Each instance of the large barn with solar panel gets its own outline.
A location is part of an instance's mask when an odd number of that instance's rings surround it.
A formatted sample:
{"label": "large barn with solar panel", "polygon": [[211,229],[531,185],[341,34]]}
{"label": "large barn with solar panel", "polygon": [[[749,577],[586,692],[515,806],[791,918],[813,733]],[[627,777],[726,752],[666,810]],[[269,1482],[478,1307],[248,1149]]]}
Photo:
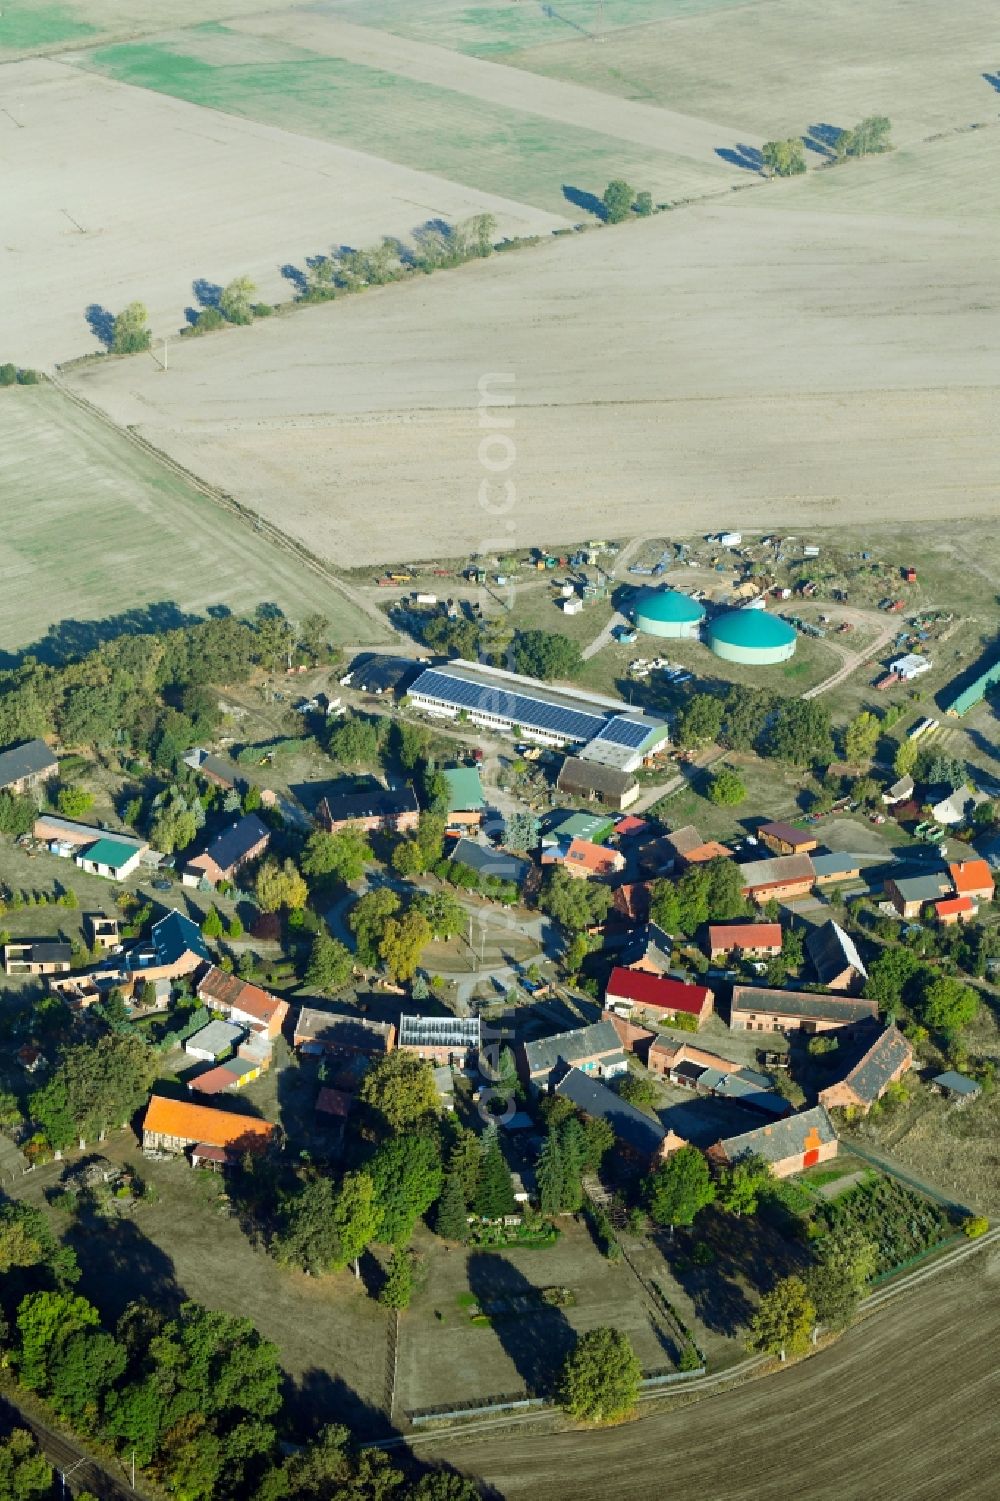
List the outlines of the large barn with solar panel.
{"label": "large barn with solar panel", "polygon": [[635,770],[668,740],[667,723],[636,709],[626,709],[616,700],[569,689],[551,689],[532,678],[460,660],[424,670],[410,686],[407,697],[413,706],[435,716],[453,719],[464,713],[469,722],[554,747],[579,746],[578,756],[628,772]]}

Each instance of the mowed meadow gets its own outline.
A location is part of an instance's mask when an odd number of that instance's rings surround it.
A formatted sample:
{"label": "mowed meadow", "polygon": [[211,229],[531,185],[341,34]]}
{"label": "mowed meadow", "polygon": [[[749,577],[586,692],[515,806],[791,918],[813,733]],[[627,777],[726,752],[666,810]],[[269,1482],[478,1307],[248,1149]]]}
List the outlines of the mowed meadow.
{"label": "mowed meadow", "polygon": [[51,386],[0,390],[0,493],[3,497],[0,537],[0,659],[41,642],[44,657],[46,632],[53,627],[52,649],[75,641],[88,646],[99,638],[98,622],[135,612],[134,623],[147,619],[151,628],[170,626],[214,606],[249,612],[260,602],[274,602],[295,618],[315,610],[332,620],[338,639],[361,642],[379,638],[379,626],[321,576],[212,501]]}

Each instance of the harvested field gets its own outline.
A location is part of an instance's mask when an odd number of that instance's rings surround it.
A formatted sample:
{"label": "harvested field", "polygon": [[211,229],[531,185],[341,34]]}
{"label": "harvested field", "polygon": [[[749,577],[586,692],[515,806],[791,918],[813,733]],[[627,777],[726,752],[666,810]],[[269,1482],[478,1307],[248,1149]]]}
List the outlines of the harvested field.
{"label": "harvested field", "polygon": [[[128,36],[149,31],[152,18],[162,25],[162,17],[152,16],[148,0],[18,0],[13,4],[5,5],[0,22],[0,54],[4,59],[59,49],[67,45]],[[191,25],[246,10],[246,0],[170,0],[170,18],[173,25]],[[270,10],[289,7],[298,0],[270,0]]]}
{"label": "harvested field", "polygon": [[391,233],[405,238],[431,218],[457,222],[479,212],[493,212],[501,234],[545,233],[565,219],[340,145],[296,136],[279,127],[234,118],[51,61],[33,60],[5,67],[2,133],[7,224],[0,256],[0,323],[4,331],[2,358],[44,366],[102,348],[86,314],[94,307],[98,321],[137,297],[147,305],[154,334],[174,334],[185,323],[186,309],[200,307],[197,282],[204,297],[236,275],[250,274],[265,301],[288,300],[295,289],[281,269],[345,243],[370,244]]}
{"label": "harvested field", "polygon": [[[937,1274],[816,1356],[788,1370],[713,1399],[703,1406],[652,1415],[635,1424],[594,1432],[476,1434],[421,1444],[421,1454],[433,1453],[485,1479],[505,1496],[605,1501],[611,1473],[616,1494],[662,1494],[665,1458],[669,1454],[671,1492],[748,1501],[784,1501],[792,1494],[823,1501],[862,1496],[938,1501],[943,1488],[970,1501],[986,1501],[995,1494],[995,1469],[1000,1453],[994,1414],[1000,1393],[993,1340],[1000,1334],[1000,1256],[992,1246],[957,1269]],[[790,1443],[792,1430],[805,1440]]]}
{"label": "harvested field", "polygon": [[936,0],[834,0],[762,0],[745,5],[698,6],[698,13],[677,15],[671,6],[652,19],[650,5],[628,7],[639,24],[611,29],[598,46],[565,27],[563,41],[548,44],[541,38],[503,52],[504,63],[579,82],[596,89],[757,130],[766,137],[805,133],[812,127],[837,131],[872,113],[891,117],[896,143],[907,143],[938,131],[996,118],[997,96],[983,74],[996,74],[996,11],[992,0],[956,0],[944,7]]}
{"label": "harvested field", "polygon": [[[904,514],[908,521],[996,515],[997,499],[993,437],[997,423],[995,231],[988,221],[953,223],[792,209],[801,185],[776,183],[765,190],[466,267],[427,282],[376,290],[340,303],[179,348],[166,377],[141,360],[79,370],[71,378],[92,400],[326,555],[346,564],[637,533],[681,535],[716,527],[850,525]],[[479,383],[486,376],[487,401],[514,401],[513,426],[501,435],[481,431]],[[976,135],[986,176],[998,162],[1000,131]],[[392,519],[391,527],[356,529],[359,502]]]}
{"label": "harvested field", "polygon": [[87,649],[102,638],[90,623],[134,612],[134,624],[161,630],[214,603],[251,611],[261,601],[274,601],[296,617],[312,609],[328,615],[338,639],[348,642],[385,638],[388,632],[297,559],[260,536],[49,386],[5,390],[0,395],[0,488],[4,496],[0,566],[5,585],[0,603],[0,654],[38,641],[52,627],[51,646]]}

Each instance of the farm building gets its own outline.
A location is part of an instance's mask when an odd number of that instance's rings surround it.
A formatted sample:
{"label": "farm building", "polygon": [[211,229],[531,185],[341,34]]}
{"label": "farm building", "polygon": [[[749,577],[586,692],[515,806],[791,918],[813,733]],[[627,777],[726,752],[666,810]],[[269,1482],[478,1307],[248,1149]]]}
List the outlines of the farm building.
{"label": "farm building", "polygon": [[75,863],[86,872],[117,881],[125,880],[138,866],[146,846],[109,837],[103,837],[74,856]]}
{"label": "farm building", "polygon": [[202,748],[196,747],[185,754],[183,762],[212,785],[227,791],[233,789],[239,782],[239,771],[235,764],[223,758],[215,756]]}
{"label": "farm building", "polygon": [[196,886],[202,883],[215,887],[223,881],[232,882],[241,868],[264,853],[270,841],[271,831],[256,814],[247,814],[215,838],[204,851],[186,863],[181,877],[185,885]]}
{"label": "farm building", "polygon": [[928,658],[916,653],[908,653],[889,663],[889,671],[896,674],[900,681],[910,681],[930,670],[933,664]]}
{"label": "farm building", "polygon": [[215,1062],[219,1059],[231,1053],[244,1035],[244,1028],[216,1018],[186,1040],[184,1044],[184,1052],[199,1061]]}
{"label": "farm building", "polygon": [[40,738],[7,749],[0,754],[0,791],[6,791],[14,795],[21,795],[38,788],[57,774],[59,761]]}
{"label": "farm building", "polygon": [[568,756],[561,767],[557,781],[557,789],[563,793],[596,801],[615,811],[622,811],[639,797],[640,788],[635,776],[618,768],[575,756]]}
{"label": "farm building", "polygon": [[205,941],[197,925],[190,918],[174,909],[153,925],[148,943],[140,944],[127,955],[126,962],[133,981],[176,978],[193,972],[212,960]]}
{"label": "farm building", "polygon": [[623,884],[615,888],[612,899],[612,907],[609,916],[620,920],[626,924],[643,924],[648,922],[650,910],[651,894],[651,887],[649,882],[633,882]]}
{"label": "farm building", "polygon": [[611,817],[596,813],[559,811],[554,815],[547,832],[543,835],[542,843],[568,843],[574,839],[580,839],[597,844],[604,844],[614,831],[614,821]]}
{"label": "farm building", "polygon": [[965,715],[971,709],[983,701],[989,688],[1000,682],[1000,658],[982,671],[959,692],[942,695],[942,706],[947,714],[960,717]]}
{"label": "farm building", "polygon": [[708,953],[713,960],[734,956],[759,959],[780,955],[782,947],[782,928],[779,922],[742,923],[732,922],[723,924],[711,924],[708,928]]}
{"label": "farm building", "polygon": [[422,672],[408,691],[411,704],[433,716],[453,719],[463,712],[472,724],[518,735],[550,746],[587,745],[596,760],[607,754],[611,763],[625,770],[634,770],[667,738],[666,722],[633,709],[623,714],[620,701],[567,688],[552,689],[534,679],[459,659]]}
{"label": "farm building", "polygon": [[617,966],[612,971],[605,993],[605,1004],[608,1009],[629,1012],[634,1010],[656,1012],[662,1020],[665,1015],[681,1014],[694,1017],[700,1027],[711,1014],[714,1004],[713,994],[707,987],[690,984],[674,979]]}
{"label": "farm building", "polygon": [[673,863],[681,869],[717,858],[732,858],[732,851],[726,846],[714,840],[704,840],[695,826],[688,825],[665,836],[665,842],[673,857]]}
{"label": "farm building", "polygon": [[212,1009],[223,1012],[231,1023],[264,1035],[273,1040],[279,1035],[289,1008],[288,1003],[261,988],[224,971],[213,965],[199,980],[196,995]]}
{"label": "farm building", "polygon": [[834,1029],[853,1026],[877,1016],[877,1004],[872,1000],[807,992],[738,985],[733,987],[730,1013],[730,1028],[734,1031],[784,1032],[801,1030],[807,1033],[819,1033]]}
{"label": "farm building", "polygon": [[605,1120],[612,1128],[617,1143],[626,1153],[647,1164],[654,1165],[666,1154],[668,1137],[660,1123],[624,1100],[601,1081],[578,1068],[571,1068],[554,1088],[557,1094],[570,1100],[573,1105],[586,1116]]}
{"label": "farm building", "polygon": [[757,830],[757,836],[773,854],[781,856],[808,853],[816,849],[819,842],[814,835],[783,821],[774,821],[761,825]]}
{"label": "farm building", "polygon": [[982,1086],[976,1081],[953,1070],[948,1070],[930,1080],[933,1090],[955,1103],[964,1104],[977,1097],[981,1092]]}
{"label": "farm building", "polygon": [[419,817],[419,805],[412,787],[394,790],[376,786],[368,791],[327,796],[322,799],[316,810],[316,823],[328,833],[334,833],[351,824],[358,825],[366,831],[405,832],[416,828]]}
{"label": "farm building", "polygon": [[4,946],[4,968],[7,975],[29,975],[38,976],[68,973],[71,967],[72,948],[70,944],[59,942],[9,943]]}
{"label": "farm building", "polygon": [[642,931],[633,936],[621,953],[622,966],[631,970],[641,970],[654,975],[665,975],[672,967],[672,941],[669,935],[655,923],[647,923]]}
{"label": "farm building", "polygon": [[627,1018],[617,1015],[614,1011],[606,1010],[602,1014],[602,1020],[610,1022],[613,1026],[624,1051],[632,1054],[645,1061],[651,1046],[657,1037],[657,1033],[649,1028],[639,1025]]}
{"label": "farm building", "polygon": [[704,608],[699,602],[672,588],[642,590],[635,605],[635,624],[640,631],[646,634],[663,638],[688,639],[697,638],[705,613]]}
{"label": "farm building", "polygon": [[238,1164],[247,1151],[264,1151],[276,1138],[277,1126],[257,1118],[159,1096],[152,1095],[142,1124],[143,1151],[162,1151],[180,1154],[190,1150],[193,1166],[202,1162],[219,1165]]}
{"label": "farm building", "polygon": [[900,778],[881,794],[881,800],[885,806],[895,806],[900,803],[905,802],[913,796],[915,785],[912,775],[906,774]]}
{"label": "farm building", "polygon": [[437,1016],[418,1016],[405,1014],[400,1016],[397,1047],[439,1065],[453,1065],[462,1067],[474,1061],[480,1049],[481,1029],[479,1017]]}
{"label": "farm building", "polygon": [[408,658],[374,653],[362,655],[351,661],[349,672],[352,685],[375,696],[403,691],[410,680],[417,675],[419,664]]}
{"label": "farm building", "polygon": [[834,921],[830,921],[809,930],[805,940],[805,949],[819,983],[832,990],[848,992],[867,977],[867,972],[852,938]]}
{"label": "farm building", "polygon": [[447,820],[449,828],[467,828],[478,829],[481,823],[485,804],[485,798],[479,771],[473,767],[446,768],[442,773],[447,787]]}
{"label": "farm building", "polygon": [[913,1047],[894,1024],[884,1028],[873,1022],[871,1029],[866,1029],[861,1044],[863,1051],[842,1079],[819,1092],[818,1101],[828,1109],[853,1107],[866,1114],[892,1084],[900,1079],[912,1067]]}
{"label": "farm building", "polygon": [[627,1071],[628,1066],[618,1034],[610,1021],[603,1020],[593,1024],[525,1043],[521,1055],[526,1081],[537,1090],[544,1090],[559,1080],[567,1070],[574,1067],[586,1074],[610,1078]]}
{"label": "farm building", "polygon": [[839,853],[815,852],[810,855],[813,864],[815,885],[821,887],[861,879],[864,872],[874,866],[885,863],[883,857],[877,855],[858,853]]}
{"label": "farm building", "polygon": [[783,1178],[836,1157],[839,1147],[839,1140],[827,1110],[821,1105],[734,1137],[724,1138],[708,1149],[707,1156],[717,1166],[728,1166],[749,1154],[762,1157],[770,1166],[775,1177]]}
{"label": "farm building", "polygon": [[662,1038],[650,1046],[648,1068],[674,1086],[717,1098],[728,1099],[757,1110],[770,1117],[780,1117],[787,1114],[791,1108],[787,1101],[773,1089],[770,1077],[748,1067],[686,1043],[674,1043]]}
{"label": "farm building", "polygon": [[307,1055],[332,1054],[336,1055],[377,1057],[391,1051],[395,1043],[396,1029],[392,1024],[341,1014],[336,1014],[304,1007],[300,1010],[294,1029],[294,1046]]}
{"label": "farm building", "polygon": [[482,878],[493,878],[522,888],[533,870],[530,862],[484,844],[480,844],[462,837],[455,845],[450,857],[456,864],[463,865],[474,871]]}
{"label": "farm building", "polygon": [[544,846],[541,857],[541,865],[559,864],[573,877],[583,879],[605,876],[620,872],[625,866],[625,858],[619,851],[583,839],[575,838],[567,843]]}
{"label": "farm building", "polygon": [[723,660],[755,666],[773,665],[788,660],[795,652],[797,640],[794,628],[786,622],[762,610],[745,608],[725,612],[711,621],[707,629],[707,641],[711,650]]}
{"label": "farm building", "polygon": [[763,904],[770,900],[787,900],[806,895],[812,888],[814,881],[814,868],[809,854],[793,854],[740,864],[743,894],[759,904]]}
{"label": "farm building", "polygon": [[926,906],[952,891],[951,876],[944,870],[924,874],[905,876],[889,876],[884,883],[884,891],[901,918],[910,919],[918,917]]}

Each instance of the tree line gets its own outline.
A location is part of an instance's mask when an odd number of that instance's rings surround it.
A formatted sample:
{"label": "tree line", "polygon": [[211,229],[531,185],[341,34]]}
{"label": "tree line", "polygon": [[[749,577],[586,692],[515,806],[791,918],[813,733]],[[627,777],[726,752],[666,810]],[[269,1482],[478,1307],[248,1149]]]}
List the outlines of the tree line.
{"label": "tree line", "polygon": [[[884,153],[893,150],[890,138],[891,122],[884,116],[870,116],[860,121],[856,126],[838,132],[829,146],[824,143],[823,151],[837,163],[849,159]],[[812,138],[808,136],[766,141],[761,150],[762,166],[766,175],[788,177],[806,172],[805,145],[812,142]]]}

